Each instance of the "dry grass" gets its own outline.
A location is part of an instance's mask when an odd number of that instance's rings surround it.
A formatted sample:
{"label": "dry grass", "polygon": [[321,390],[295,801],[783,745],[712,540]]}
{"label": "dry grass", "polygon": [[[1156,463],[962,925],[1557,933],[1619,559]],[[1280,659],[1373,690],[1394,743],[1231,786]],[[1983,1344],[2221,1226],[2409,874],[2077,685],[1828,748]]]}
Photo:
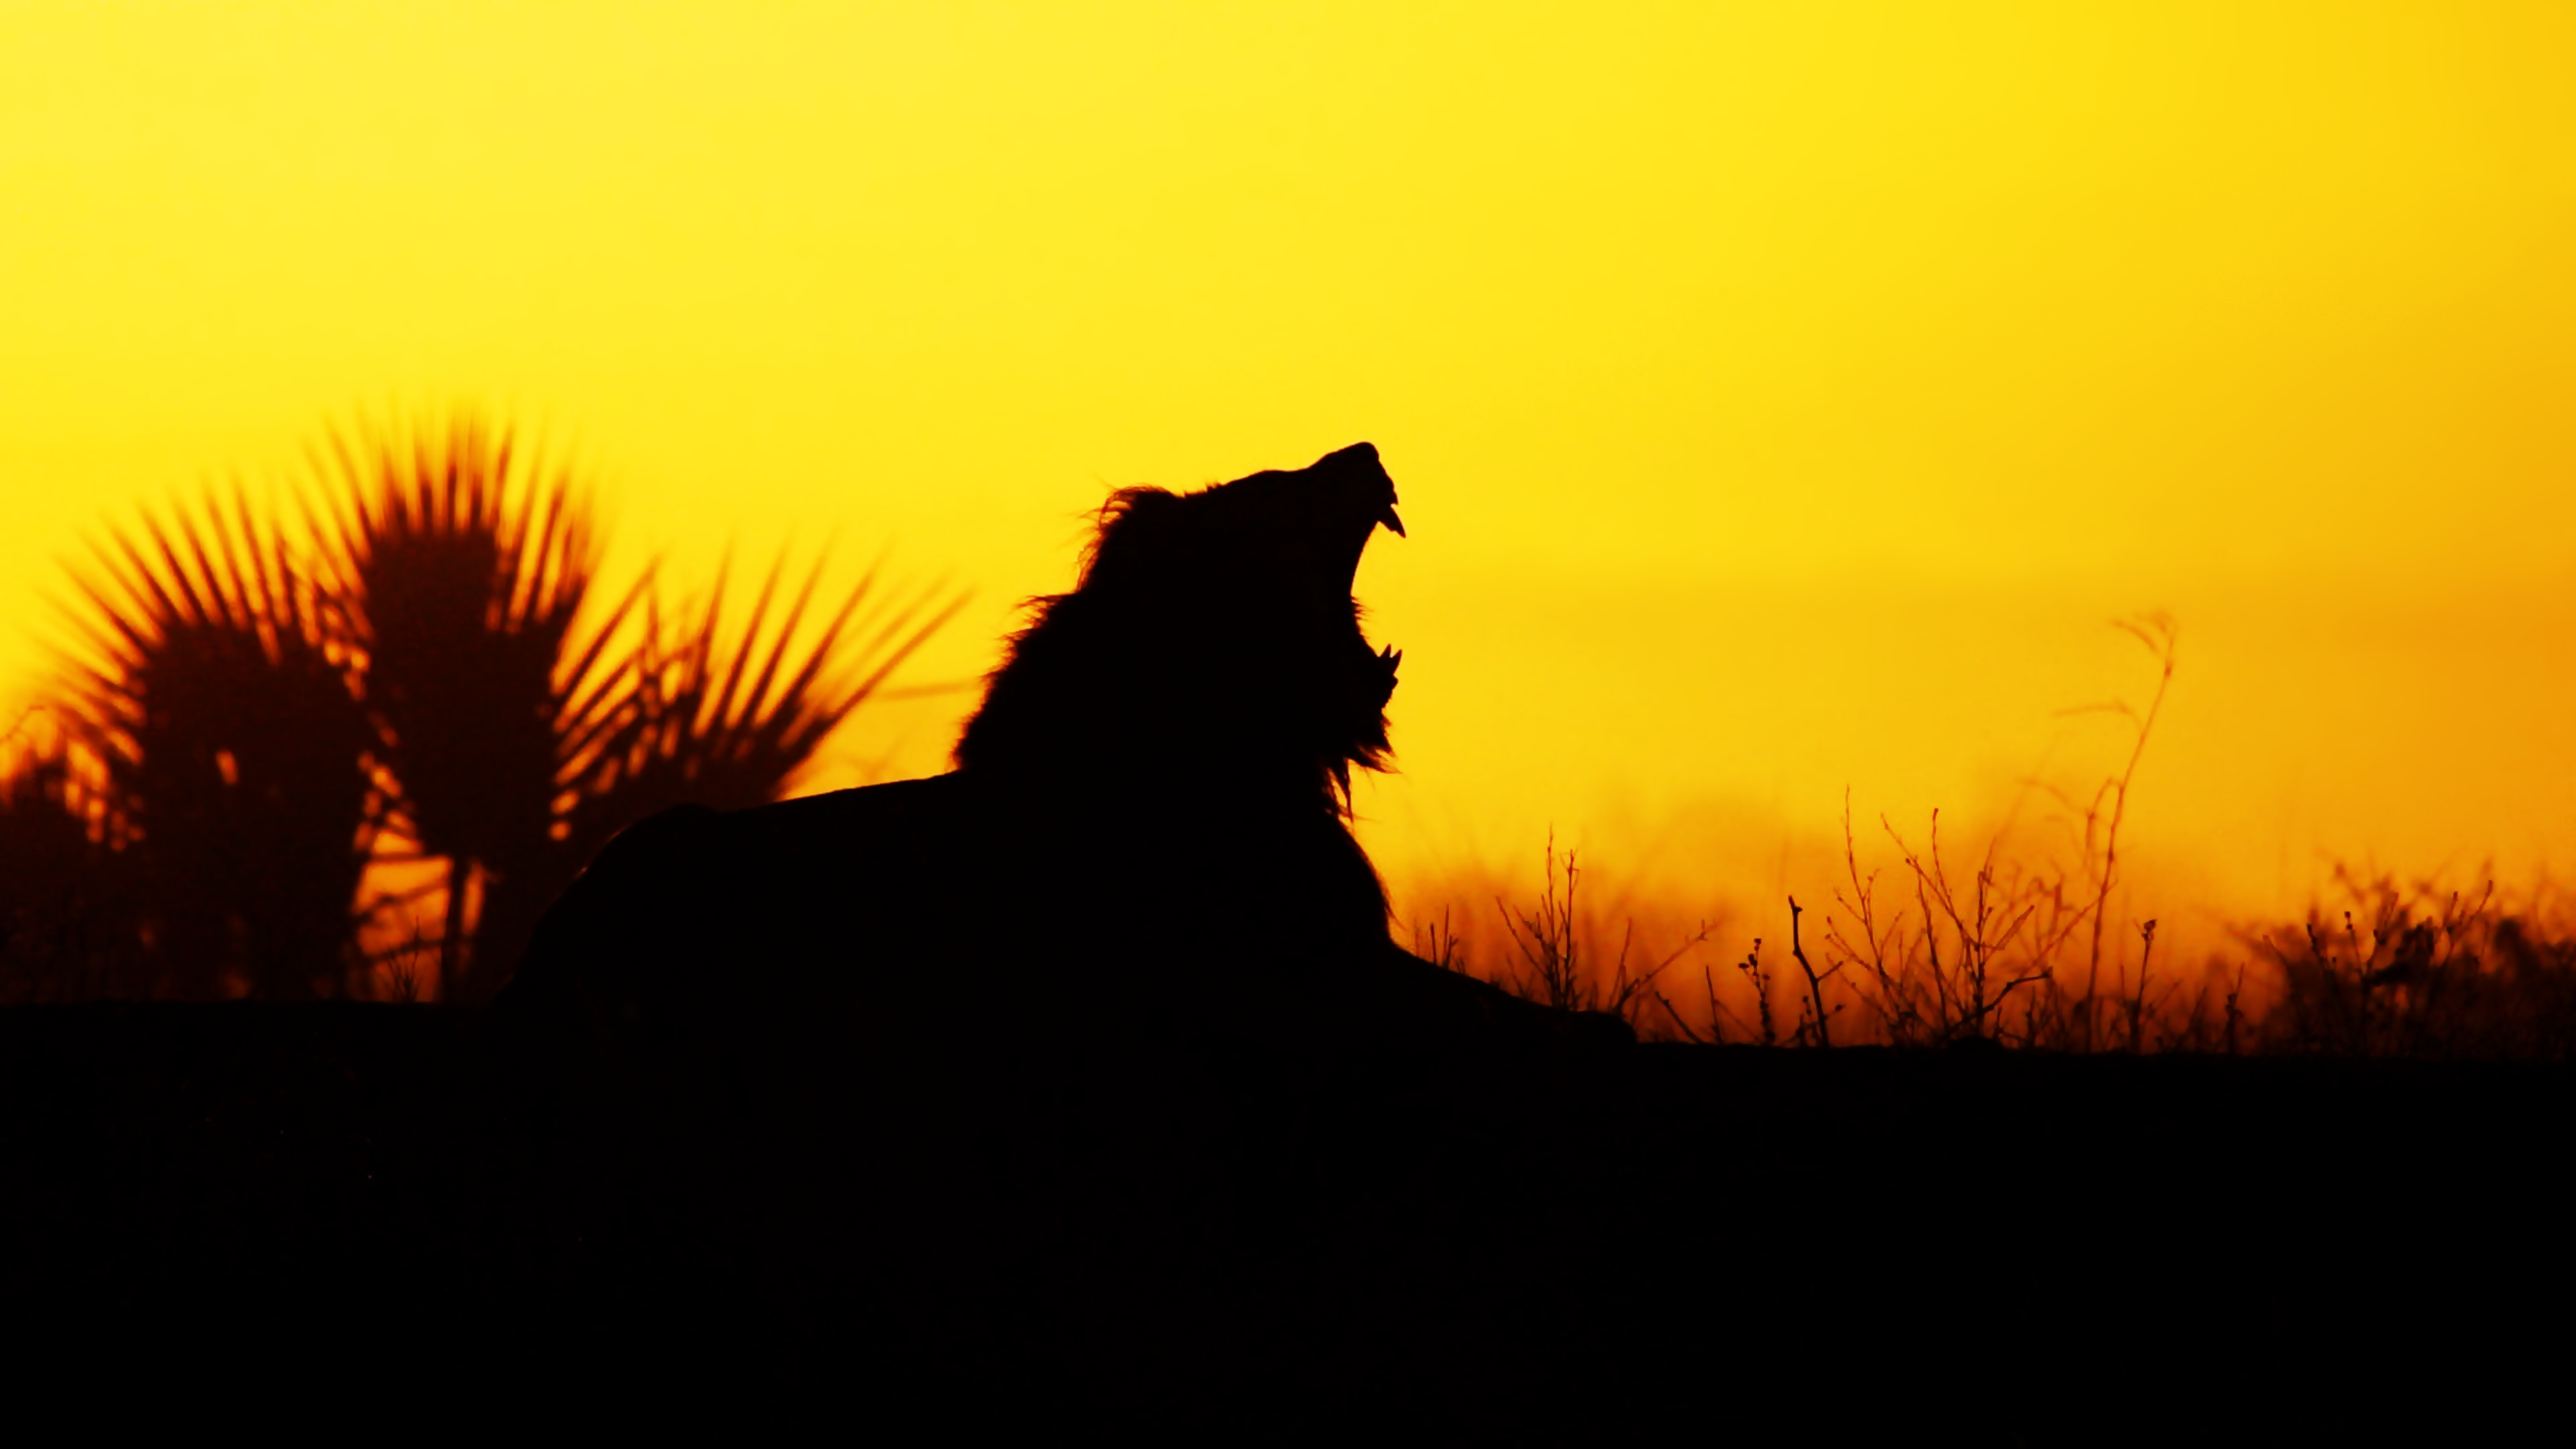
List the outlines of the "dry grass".
{"label": "dry grass", "polygon": [[1572,850],[1559,857],[1551,836],[1543,860],[1542,890],[1533,908],[1520,910],[1497,898],[1496,907],[1513,954],[1498,980],[1518,995],[1562,1010],[1600,1012],[1632,1020],[1650,998],[1655,980],[1678,959],[1705,940],[1705,930],[1649,968],[1635,963],[1633,925],[1622,928],[1617,949],[1603,962],[1592,931],[1586,929],[1578,901],[1583,873]]}
{"label": "dry grass", "polygon": [[1821,911],[1785,898],[1787,958],[1763,935],[1721,970],[1709,926],[1666,932],[1667,947],[1640,968],[1635,920],[1579,908],[1575,862],[1548,842],[1537,901],[1526,909],[1497,901],[1507,948],[1487,961],[1443,919],[1427,955],[1546,1004],[1616,1012],[1647,1038],[1821,1048],[1862,1043],[1908,1048],[2004,1047],[2077,1053],[2244,1052],[2445,1058],[2560,1059],[2576,1051],[2576,910],[2543,887],[2510,899],[2490,885],[2468,892],[2339,870],[2334,903],[2320,903],[2302,923],[2237,925],[2226,950],[2198,963],[2179,963],[2157,917],[2130,910],[2122,851],[2129,806],[2177,662],[2172,621],[2152,615],[2118,626],[2147,649],[2155,671],[2147,703],[2092,706],[2129,723],[2124,760],[2088,794],[2053,790],[2069,848],[2037,852],[1995,836],[1966,864],[1946,842],[1937,810],[1918,838],[1882,817],[1878,833],[1894,862],[1874,867],[1846,800],[1839,875]]}
{"label": "dry grass", "polygon": [[[2142,709],[2118,702],[2074,712],[2117,714],[2131,727],[2124,762],[2085,797],[2049,790],[2064,811],[2072,851],[2034,857],[2008,853],[1999,835],[1966,867],[1946,847],[1937,811],[1918,840],[1882,817],[1879,827],[1897,862],[1892,869],[1869,866],[1846,798],[1841,875],[1819,911],[1787,897],[1787,969],[1761,936],[1724,977],[1703,959],[1697,1000],[1679,1005],[1663,979],[1711,944],[1711,927],[1671,932],[1668,947],[1639,966],[1634,921],[1589,918],[1579,909],[1576,863],[1547,843],[1539,898],[1528,909],[1497,902],[1508,949],[1477,972],[1520,994],[1552,1005],[1616,1012],[1649,1037],[1830,1047],[1839,1040],[1921,1048],[1979,1044],[2082,1050],[2163,1048],[2192,1020],[2178,973],[2154,974],[2155,921],[2142,922],[2133,956],[2121,927],[2122,835],[2134,786],[2175,668],[2175,628],[2159,615],[2118,625],[2147,649],[2156,669],[2154,691]],[[1436,958],[1456,968],[1476,957],[1443,917]]]}
{"label": "dry grass", "polygon": [[1785,900],[1787,951],[1758,936],[1739,958],[1722,959],[1708,927],[1679,934],[1654,955],[1640,953],[1636,924],[1586,907],[1584,871],[1551,844],[1532,904],[1496,903],[1503,957],[1485,961],[1445,915],[1416,939],[1426,957],[1549,1005],[1617,1013],[1648,1039],[1813,1048],[1860,1044],[1913,1048],[1993,1047],[2067,1052],[2271,1054],[2550,1061],[2576,1056],[2576,903],[2548,889],[2463,891],[2339,869],[2332,903],[2319,903],[2303,921],[2237,927],[2230,951],[2189,967],[2163,960],[2155,919],[2106,935],[2101,957],[2094,957],[2090,926],[2102,902],[2073,895],[2067,874],[1989,854],[1964,871],[1945,858],[1936,825],[1919,851],[1888,830],[1899,863],[1890,871],[1865,868],[1857,838],[1847,838],[1842,881],[1824,912]]}
{"label": "dry grass", "polygon": [[[1706,939],[1695,937],[1649,972],[1627,972],[1615,957],[1585,984],[1504,970],[1490,978],[1530,999],[1618,1012],[1647,1039],[1794,1047],[1870,1044],[1909,1048],[1982,1046],[2067,1052],[2275,1054],[2554,1061],[2576,1056],[2576,916],[2548,900],[2342,876],[2349,907],[2316,909],[2305,922],[2240,929],[2241,952],[2188,971],[2155,964],[2155,923],[2141,923],[2133,951],[2109,961],[2106,988],[2091,994],[2060,984],[2091,960],[2079,913],[2065,910],[2048,883],[1989,864],[1971,883],[1953,882],[1929,855],[1908,861],[1910,896],[1892,917],[1878,914],[1876,892],[1839,898],[1824,965],[1811,960],[1799,939],[1802,909],[1789,902],[1792,974],[1783,972],[1763,937],[1723,972],[1708,958]],[[1444,963],[1462,970],[1468,945],[1450,935]],[[1557,942],[1607,933],[1558,925]],[[1667,989],[1665,977],[1697,974],[1697,988]]]}
{"label": "dry grass", "polygon": [[2486,1059],[2562,1059],[2576,1052],[2576,926],[2564,901],[2542,888],[2507,899],[2491,885],[2472,894],[2338,871],[2339,909],[2313,909],[2305,922],[2245,933],[2245,944],[2279,977],[2281,994],[2258,1026],[2259,1042],[2267,1052]]}

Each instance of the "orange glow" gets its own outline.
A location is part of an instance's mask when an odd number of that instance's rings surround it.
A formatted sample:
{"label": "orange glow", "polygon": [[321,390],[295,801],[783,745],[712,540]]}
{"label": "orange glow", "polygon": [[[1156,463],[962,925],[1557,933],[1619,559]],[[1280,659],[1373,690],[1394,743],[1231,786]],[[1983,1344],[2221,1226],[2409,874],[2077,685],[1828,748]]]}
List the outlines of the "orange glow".
{"label": "orange glow", "polygon": [[[913,671],[924,682],[980,673],[1018,599],[1068,582],[1083,510],[1120,483],[1203,483],[1374,439],[1402,488],[1410,540],[1381,539],[1360,576],[1375,636],[1407,651],[1394,711],[1402,773],[1361,792],[1367,838],[1398,883],[1535,855],[1551,823],[1604,870],[1758,895],[1823,866],[1847,785],[1861,816],[2003,811],[2025,774],[2090,780],[2117,762],[2117,729],[2059,709],[2147,690],[2149,669],[2106,619],[2161,607],[2182,623],[2182,666],[2132,811],[2142,871],[2214,910],[2295,908],[2336,856],[2526,876],[2576,848],[2576,486],[2576,11],[2548,4],[1561,6],[455,5],[13,7],[0,18],[0,679],[35,694],[60,564],[105,522],[219,476],[290,479],[330,423],[476,401],[537,426],[599,477],[625,564],[659,551],[704,578],[728,542],[755,556],[833,538],[851,571],[891,540],[899,569],[973,583],[979,603]],[[853,728],[828,783],[936,767],[964,694],[897,705]]]}

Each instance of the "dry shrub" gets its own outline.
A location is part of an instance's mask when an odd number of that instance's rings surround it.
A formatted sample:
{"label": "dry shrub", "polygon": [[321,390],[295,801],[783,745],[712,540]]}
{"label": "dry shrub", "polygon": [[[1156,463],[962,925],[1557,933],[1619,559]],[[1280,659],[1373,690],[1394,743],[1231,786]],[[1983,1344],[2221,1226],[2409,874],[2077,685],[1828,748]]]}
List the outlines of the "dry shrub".
{"label": "dry shrub", "polygon": [[[2249,1023],[2243,967],[2212,960],[2193,973],[2176,969],[2170,935],[2160,943],[2158,920],[2128,913],[2122,836],[2138,774],[2175,669],[2176,631],[2171,619],[2155,614],[2116,625],[2148,650],[2156,674],[2143,709],[2119,701],[2069,713],[2114,713],[2129,724],[2124,760],[2087,793],[2040,788],[2061,806],[2064,848],[2033,847],[2030,836],[1993,835],[1967,864],[1945,844],[1939,811],[1919,837],[1879,820],[1894,865],[1870,866],[1846,798],[1841,870],[1821,911],[1788,897],[1787,963],[1758,936],[1728,970],[1702,959],[1697,991],[1667,992],[1663,978],[1711,940],[1710,928],[1668,934],[1678,944],[1645,968],[1635,965],[1633,920],[1618,925],[1577,912],[1573,860],[1559,867],[1551,840],[1542,895],[1531,909],[1500,908],[1515,955],[1477,972],[1533,1000],[1621,1012],[1644,1034],[1691,1041],[1810,1046],[1868,1043],[1905,1047],[2003,1046],[2080,1052],[2233,1051],[2274,1041]],[[1426,952],[1456,969],[1476,969],[1444,917]]]}
{"label": "dry shrub", "polygon": [[[1593,882],[1595,872],[1571,849],[1559,850],[1551,833],[1543,849],[1541,878],[1535,898],[1525,897],[1506,880],[1484,874],[1446,881],[1411,932],[1415,954],[1446,969],[1487,980],[1529,1000],[1562,1009],[1616,1014],[1645,1038],[1708,1039],[1704,1031],[1678,1020],[1659,999],[1657,984],[1664,974],[1709,943],[1716,914],[1688,924],[1658,903],[1615,892],[1605,900]],[[1462,924],[1481,919],[1498,928],[1487,933]]]}
{"label": "dry shrub", "polygon": [[2338,868],[2335,878],[2341,909],[2313,908],[2304,922],[2245,932],[2246,944],[2278,973],[2279,995],[2259,1024],[2263,1049],[2280,1053],[2556,1061],[2576,1049],[2576,925],[2566,904],[2542,886],[2508,900],[2490,884],[2471,894]]}

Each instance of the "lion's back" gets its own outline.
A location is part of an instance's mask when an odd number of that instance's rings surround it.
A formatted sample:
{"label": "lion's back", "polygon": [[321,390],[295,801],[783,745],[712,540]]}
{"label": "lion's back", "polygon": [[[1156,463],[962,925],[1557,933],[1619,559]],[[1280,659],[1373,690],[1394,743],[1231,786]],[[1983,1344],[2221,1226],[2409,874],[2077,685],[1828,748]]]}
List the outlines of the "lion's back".
{"label": "lion's back", "polygon": [[847,790],[732,813],[685,805],[651,817],[617,836],[542,918],[500,1008],[566,1030],[602,1013],[636,1015],[658,1000],[685,1003],[688,1010],[716,1010],[731,998],[808,998],[859,991],[877,974],[911,969],[952,948],[975,908],[963,887],[975,877],[976,812],[962,781],[947,775]]}

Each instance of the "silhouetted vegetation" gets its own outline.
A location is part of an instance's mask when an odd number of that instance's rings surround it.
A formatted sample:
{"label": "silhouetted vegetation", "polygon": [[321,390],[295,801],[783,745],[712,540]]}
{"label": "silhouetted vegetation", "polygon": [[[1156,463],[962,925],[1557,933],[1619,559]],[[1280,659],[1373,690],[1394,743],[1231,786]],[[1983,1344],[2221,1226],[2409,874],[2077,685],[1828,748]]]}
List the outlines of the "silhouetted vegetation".
{"label": "silhouetted vegetation", "polygon": [[112,849],[91,827],[102,814],[94,787],[80,775],[59,739],[40,745],[25,740],[31,721],[22,720],[11,742],[19,751],[0,781],[0,962],[7,963],[6,1000],[63,1001],[145,994],[153,984],[136,907],[134,859]]}
{"label": "silhouetted vegetation", "polygon": [[[736,627],[723,578],[698,602],[665,605],[651,568],[613,602],[595,594],[600,542],[587,498],[563,470],[538,468],[507,434],[465,417],[442,431],[336,439],[322,470],[321,497],[293,518],[270,517],[239,488],[111,532],[79,579],[78,648],[65,694],[19,745],[0,793],[0,903],[13,924],[1,990],[10,999],[402,996],[415,991],[422,934],[407,911],[436,896],[444,922],[434,937],[439,1000],[476,1002],[497,988],[536,917],[604,842],[627,825],[683,800],[733,808],[779,798],[830,733],[953,613],[959,601],[935,589],[890,595],[874,572],[818,609],[820,562],[788,593],[781,558]],[[428,884],[361,896],[373,869],[427,862],[439,868]]]}
{"label": "silhouetted vegetation", "polygon": [[100,789],[92,829],[129,864],[149,976],[172,996],[213,997],[240,989],[271,1000],[340,994],[359,927],[351,905],[384,822],[385,799],[373,775],[376,732],[363,699],[361,670],[341,624],[345,603],[314,578],[276,527],[238,491],[112,535],[80,589],[96,614],[82,620],[90,650],[66,701],[68,748],[95,761]]}
{"label": "silhouetted vegetation", "polygon": [[2507,902],[2490,886],[2473,896],[2342,871],[2336,876],[2345,908],[2313,911],[2303,924],[2248,933],[2248,945],[2278,974],[2279,997],[2260,1022],[2257,1041],[2267,1051],[2306,1054],[2485,1059],[2561,1060],[2576,1054],[2576,932],[2548,900],[2533,896]]}
{"label": "silhouetted vegetation", "polygon": [[2441,1060],[2564,1060],[2576,1056],[2576,924],[2563,903],[2540,891],[2513,898],[2489,885],[2475,894],[2337,871],[2338,906],[2318,905],[2303,922],[2238,927],[2231,938],[2238,951],[2186,967],[2160,961],[2154,921],[2140,922],[2128,950],[2114,954],[2095,994],[2060,985],[2088,961],[2082,907],[2068,909],[2054,879],[1988,861],[1969,884],[1953,877],[1933,848],[1905,860],[1907,890],[1891,908],[1875,877],[1852,866],[1859,884],[1837,893],[1818,962],[1800,936],[1802,907],[1788,901],[1789,968],[1763,937],[1723,970],[1705,955],[1714,933],[1702,927],[1642,972],[1635,967],[1635,925],[1573,914],[1572,863],[1554,852],[1535,908],[1503,907],[1508,956],[1480,963],[1471,940],[1438,924],[1422,935],[1426,956],[1536,1001],[1616,1012],[1645,1039],[1790,1047],[1872,1044],[1909,1048],[2005,1047],[2071,1053],[2188,1053],[2405,1057]]}
{"label": "silhouetted vegetation", "polygon": [[1635,924],[1578,910],[1576,858],[1548,843],[1537,902],[1526,910],[1497,899],[1503,949],[1485,958],[1444,920],[1416,936],[1424,955],[1537,1002],[1617,1013],[1647,1039],[1808,1047],[1869,1043],[1908,1048],[2003,1047],[2077,1053],[2199,1052],[2559,1060],[2576,1053],[2576,916],[2543,892],[2512,900],[2491,886],[2469,894],[2338,871],[2339,905],[2320,903],[2303,923],[2240,926],[2231,937],[2237,953],[2184,964],[2159,955],[2158,921],[2122,915],[2121,833],[2137,774],[2176,664],[2172,622],[2153,616],[2119,626],[2151,651],[2156,687],[2143,710],[2117,703],[2094,707],[2127,718],[2132,730],[2122,767],[2084,796],[2054,791],[2071,851],[2023,855],[1995,839],[1968,869],[1945,851],[1938,811],[1920,838],[1880,821],[1895,869],[1870,868],[1846,802],[1841,877],[1821,911],[1786,900],[1787,965],[1763,936],[1724,970],[1706,956],[1716,934],[1704,924],[1641,964]]}

